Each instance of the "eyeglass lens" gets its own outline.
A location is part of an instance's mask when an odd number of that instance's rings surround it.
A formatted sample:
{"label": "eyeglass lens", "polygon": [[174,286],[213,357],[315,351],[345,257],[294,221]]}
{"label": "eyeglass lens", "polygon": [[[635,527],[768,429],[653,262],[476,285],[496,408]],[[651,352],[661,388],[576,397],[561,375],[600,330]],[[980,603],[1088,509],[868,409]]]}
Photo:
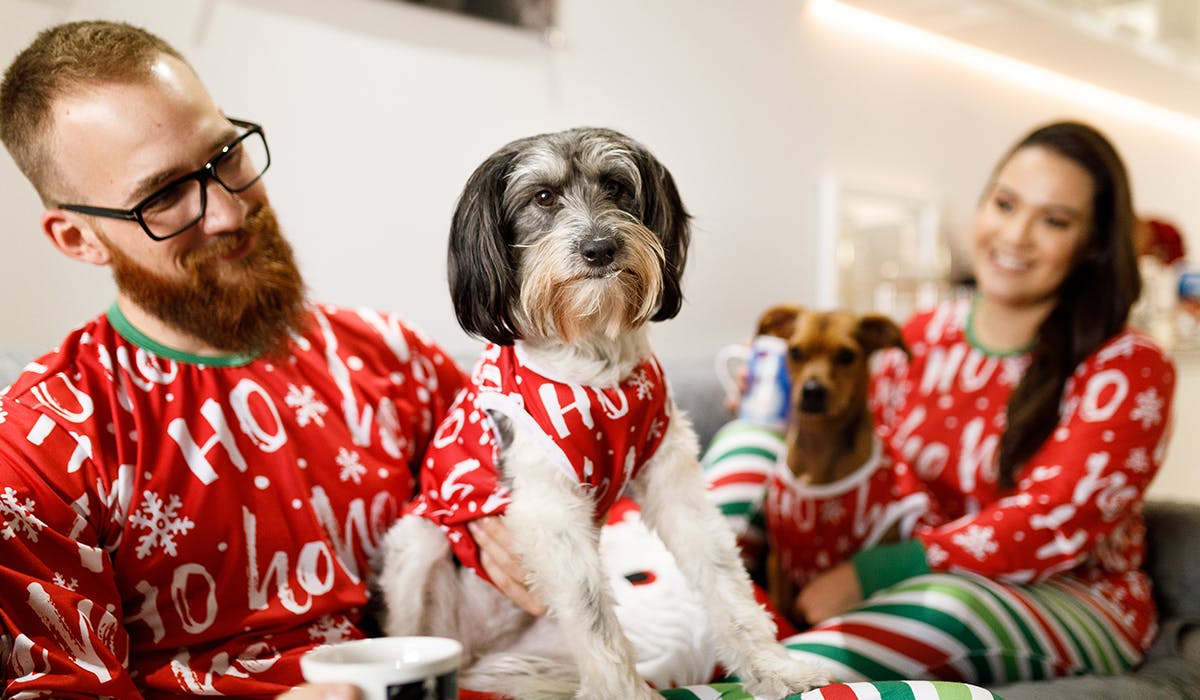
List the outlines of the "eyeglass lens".
{"label": "eyeglass lens", "polygon": [[[155,236],[166,237],[173,235],[191,226],[203,216],[206,203],[201,189],[208,183],[206,178],[194,177],[182,181],[164,189],[141,205],[141,214],[145,225]],[[241,192],[250,186],[263,174],[269,163],[268,152],[263,135],[253,130],[213,162],[212,177],[232,193]]]}

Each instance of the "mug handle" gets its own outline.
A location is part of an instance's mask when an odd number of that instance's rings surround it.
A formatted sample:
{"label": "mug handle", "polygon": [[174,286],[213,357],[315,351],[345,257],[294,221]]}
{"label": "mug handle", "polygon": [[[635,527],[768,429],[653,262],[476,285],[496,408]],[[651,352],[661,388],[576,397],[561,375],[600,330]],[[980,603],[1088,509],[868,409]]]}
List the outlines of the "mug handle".
{"label": "mug handle", "polygon": [[715,372],[728,400],[733,401],[740,401],[742,388],[738,378],[738,372],[739,368],[743,370],[748,366],[751,355],[751,349],[749,345],[743,343],[727,345],[719,349],[715,356]]}

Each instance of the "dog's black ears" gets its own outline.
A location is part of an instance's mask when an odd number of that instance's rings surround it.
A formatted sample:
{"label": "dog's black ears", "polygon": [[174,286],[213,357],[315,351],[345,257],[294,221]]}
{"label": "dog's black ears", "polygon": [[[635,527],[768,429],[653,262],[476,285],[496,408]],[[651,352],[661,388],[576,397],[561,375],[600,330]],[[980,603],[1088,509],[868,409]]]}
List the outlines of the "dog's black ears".
{"label": "dog's black ears", "polygon": [[659,234],[664,248],[663,277],[663,292],[659,307],[652,320],[659,321],[671,319],[679,313],[683,301],[682,282],[690,239],[690,216],[685,209],[671,174],[645,147],[638,146],[632,149],[642,183],[642,222],[651,230]]}
{"label": "dog's black ears", "polygon": [[798,305],[790,304],[781,304],[769,308],[760,316],[756,330],[756,335],[768,335],[788,339],[794,334],[796,320],[804,313],[804,308]]}
{"label": "dog's black ears", "polygon": [[880,314],[866,314],[860,320],[856,334],[856,338],[864,351],[869,354],[887,347],[895,347],[901,349],[911,360],[911,354],[903,339],[901,329],[890,317]]}
{"label": "dog's black ears", "polygon": [[509,170],[518,152],[516,148],[506,147],[492,155],[472,173],[460,196],[453,216],[449,240],[448,265],[448,280],[456,316],[463,329],[471,334],[501,345],[511,345],[518,336],[510,317],[511,305],[518,294],[516,264],[508,244],[511,234],[507,229],[503,209],[503,198]]}

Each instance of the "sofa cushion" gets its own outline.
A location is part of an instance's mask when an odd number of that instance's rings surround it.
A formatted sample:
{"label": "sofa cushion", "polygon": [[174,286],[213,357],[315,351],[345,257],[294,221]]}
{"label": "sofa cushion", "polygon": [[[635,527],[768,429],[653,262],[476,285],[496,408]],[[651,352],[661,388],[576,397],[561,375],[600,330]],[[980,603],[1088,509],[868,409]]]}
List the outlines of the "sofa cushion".
{"label": "sofa cushion", "polygon": [[1200,532],[1200,508],[1195,504],[1176,502],[1152,501],[1146,504],[1145,517],[1148,530],[1147,567],[1153,581],[1161,619],[1167,620],[1176,618],[1200,621]]}
{"label": "sofa cushion", "polygon": [[8,387],[19,374],[26,364],[38,355],[32,352],[27,352],[7,350],[0,350],[0,390]]}

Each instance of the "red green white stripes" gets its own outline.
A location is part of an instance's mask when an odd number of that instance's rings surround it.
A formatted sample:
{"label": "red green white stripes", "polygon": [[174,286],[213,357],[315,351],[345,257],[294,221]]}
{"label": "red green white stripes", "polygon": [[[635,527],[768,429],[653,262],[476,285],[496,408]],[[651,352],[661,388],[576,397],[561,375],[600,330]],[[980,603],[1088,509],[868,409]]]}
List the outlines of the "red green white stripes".
{"label": "red green white stripes", "polygon": [[1086,673],[1111,674],[1124,672],[1140,659],[1140,653],[1118,631],[1110,612],[1099,608],[1092,595],[1080,584],[1067,576],[1031,585],[1002,583],[971,574],[930,574],[908,580],[874,595],[856,610],[784,641],[794,654],[829,664],[835,676],[846,681],[885,680],[900,678],[936,678],[986,684],[998,684]]}
{"label": "red green white stripes", "polygon": [[[791,700],[1000,700],[997,696],[981,688],[965,684],[941,681],[883,681],[840,684],[834,684],[793,696]],[[692,687],[662,691],[662,695],[670,700],[756,700],[755,696],[751,695],[736,684],[715,684],[708,686]]]}
{"label": "red green white stripes", "polygon": [[703,465],[710,498],[719,507],[737,538],[745,559],[754,559],[761,551],[764,539],[762,511],[768,481],[785,448],[783,438],[771,430],[749,422],[735,420],[722,427],[714,437],[703,458]]}
{"label": "red green white stripes", "polygon": [[837,684],[807,692],[798,696],[800,700],[990,700],[998,697],[988,691],[978,687],[965,684],[939,681],[891,681],[889,682]]}

